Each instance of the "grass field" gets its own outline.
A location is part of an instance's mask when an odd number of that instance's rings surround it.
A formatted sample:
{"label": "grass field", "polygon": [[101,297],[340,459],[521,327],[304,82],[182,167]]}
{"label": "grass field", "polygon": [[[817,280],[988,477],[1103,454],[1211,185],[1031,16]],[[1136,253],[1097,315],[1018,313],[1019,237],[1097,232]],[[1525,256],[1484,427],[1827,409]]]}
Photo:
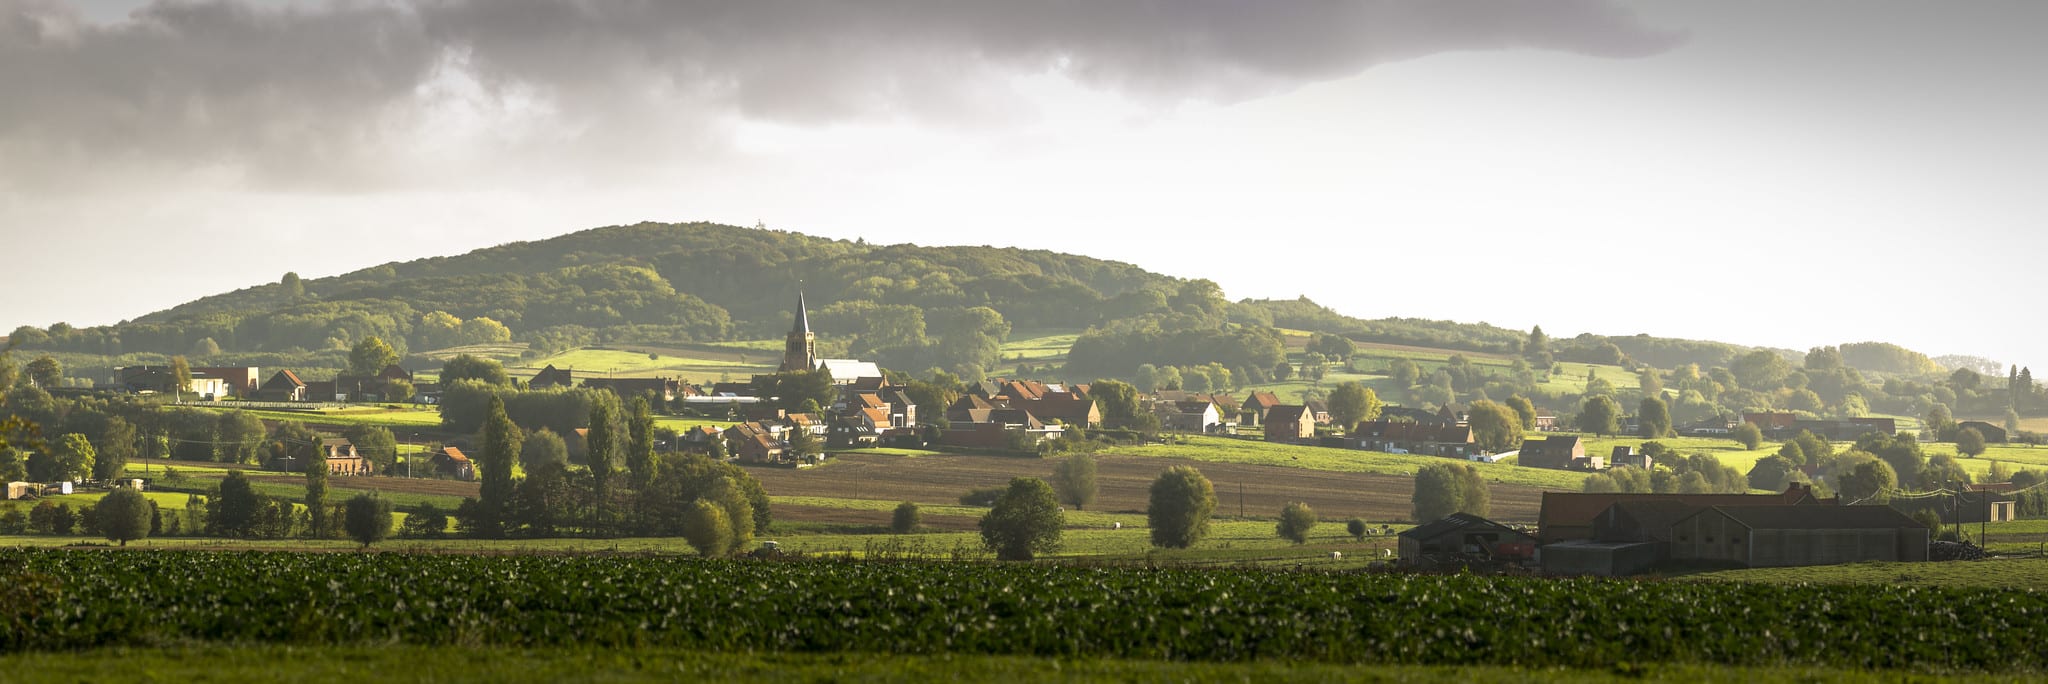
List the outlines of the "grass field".
{"label": "grass field", "polygon": [[753,348],[740,344],[730,345],[697,345],[673,349],[632,346],[602,349],[585,348],[525,361],[507,370],[517,375],[529,376],[548,365],[573,370],[578,378],[614,376],[631,377],[678,376],[687,381],[705,383],[718,381],[722,377],[744,378],[754,374],[773,372],[780,359],[779,353],[773,348]]}
{"label": "grass field", "polygon": [[1010,366],[1022,361],[1038,364],[1064,359],[1079,335],[1078,331],[1044,330],[1014,334],[1010,340],[1000,346],[1001,366]]}
{"label": "grass field", "polygon": [[[1442,457],[1392,454],[1378,452],[1271,443],[1246,439],[1199,436],[1188,436],[1180,444],[1115,447],[1104,452],[1118,455],[1179,458],[1197,461],[1289,467],[1325,471],[1412,475],[1424,464],[1446,462]],[[1584,480],[1584,474],[1521,467],[1502,464],[1474,463],[1489,480],[1503,484],[1577,491]]]}
{"label": "grass field", "polygon": [[[438,428],[442,421],[437,408],[389,408],[379,405],[333,409],[317,409],[305,411],[289,410],[243,409],[248,413],[266,421],[294,421],[311,425],[334,426],[374,425],[397,428]],[[239,408],[231,402],[215,405],[201,405],[197,407],[222,412],[230,412]]]}

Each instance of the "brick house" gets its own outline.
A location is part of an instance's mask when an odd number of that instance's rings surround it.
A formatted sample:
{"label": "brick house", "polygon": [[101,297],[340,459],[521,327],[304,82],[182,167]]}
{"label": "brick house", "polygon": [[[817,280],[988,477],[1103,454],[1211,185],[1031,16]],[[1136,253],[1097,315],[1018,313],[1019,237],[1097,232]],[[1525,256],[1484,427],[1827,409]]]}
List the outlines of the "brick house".
{"label": "brick house", "polygon": [[1316,421],[1309,407],[1296,405],[1279,405],[1269,410],[1266,417],[1265,432],[1265,441],[1283,443],[1307,443],[1316,440]]}

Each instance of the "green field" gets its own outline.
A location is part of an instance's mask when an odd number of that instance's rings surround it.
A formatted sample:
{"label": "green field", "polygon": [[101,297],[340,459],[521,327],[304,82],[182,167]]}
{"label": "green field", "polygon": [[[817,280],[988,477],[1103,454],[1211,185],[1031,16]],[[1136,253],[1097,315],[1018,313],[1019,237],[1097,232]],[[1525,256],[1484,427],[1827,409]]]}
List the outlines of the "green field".
{"label": "green field", "polygon": [[[73,652],[0,654],[0,669],[19,682],[173,681],[200,684],[215,682],[286,681],[314,684],[359,684],[364,681],[415,682],[487,681],[504,683],[586,681],[620,684],[679,681],[880,682],[1152,681],[1157,682],[1406,682],[1453,681],[1477,684],[1519,684],[1523,682],[1689,682],[1742,684],[1864,682],[1879,676],[1866,670],[1818,668],[1759,668],[1650,664],[1622,668],[1577,670],[1475,666],[1340,665],[1273,660],[1236,663],[951,654],[930,656],[883,653],[830,654],[718,652],[670,648],[550,649],[490,647],[453,649],[397,644],[369,646],[179,646],[168,648],[112,648]],[[1884,673],[1887,682],[1938,681],[1931,676]],[[1973,682],[2014,681],[2004,676],[1970,675]]]}
{"label": "green field", "polygon": [[396,428],[436,428],[442,423],[438,408],[388,408],[383,404],[343,408],[327,408],[304,410],[240,409],[231,402],[216,404],[194,405],[199,408],[223,412],[241,410],[267,421],[293,421],[314,425],[375,425]]}
{"label": "green field", "polygon": [[1001,345],[999,370],[1023,361],[1039,364],[1064,359],[1079,335],[1078,331],[1066,331],[1048,330],[1017,334]]}
{"label": "green field", "polygon": [[773,372],[780,361],[780,341],[776,341],[772,347],[747,343],[711,346],[699,345],[678,349],[642,348],[579,349],[526,361],[507,369],[516,376],[528,377],[547,365],[573,370],[579,380],[594,377],[678,377],[687,381],[703,384],[719,381],[721,377],[746,378],[754,374]]}
{"label": "green field", "polygon": [[[1187,436],[1179,444],[1112,447],[1103,453],[1119,455],[1180,458],[1199,461],[1279,466],[1328,471],[1412,475],[1423,465],[1447,460],[1436,456],[1390,454],[1379,452],[1269,443],[1247,439],[1201,436]],[[1557,490],[1578,491],[1585,477],[1583,473],[1526,468],[1504,464],[1472,463],[1490,480],[1503,484],[1540,487]]]}
{"label": "green field", "polygon": [[[0,574],[21,599],[0,607],[25,628],[0,633],[8,652],[176,646],[423,647],[549,649],[684,649],[710,653],[831,655],[862,662],[879,655],[1042,658],[1183,662],[1540,668],[1627,672],[1644,665],[1827,668],[1881,675],[2039,673],[2048,659],[2032,642],[2048,627],[2048,593],[1880,584],[1809,585],[1278,571],[1240,567],[1210,569],[1032,563],[808,562],[705,561],[666,556],[57,551],[0,550]],[[1503,606],[1528,619],[1504,619]]]}
{"label": "green field", "polygon": [[1878,562],[1825,566],[1731,570],[1690,575],[1686,577],[1730,582],[1821,585],[1854,584],[1932,587],[1975,587],[2035,592],[2048,585],[2048,558],[2022,558],[2018,559],[1999,559],[1971,562],[1886,563]]}

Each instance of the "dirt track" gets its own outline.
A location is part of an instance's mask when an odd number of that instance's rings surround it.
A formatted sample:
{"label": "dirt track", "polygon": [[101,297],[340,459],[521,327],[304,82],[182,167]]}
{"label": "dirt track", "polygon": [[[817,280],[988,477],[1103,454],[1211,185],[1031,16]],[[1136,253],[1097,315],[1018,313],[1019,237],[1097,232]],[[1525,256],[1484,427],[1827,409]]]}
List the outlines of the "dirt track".
{"label": "dirt track", "polygon": [[[1147,457],[1102,457],[1098,464],[1098,498],[1094,510],[1142,513],[1147,504],[1150,483],[1170,465],[1194,465],[1215,484],[1220,515],[1238,515],[1241,488],[1244,513],[1254,516],[1273,516],[1288,500],[1308,503],[1324,520],[1341,520],[1356,516],[1375,521],[1398,521],[1410,516],[1413,477],[1331,472],[1282,467],[1210,463]],[[1000,485],[1017,476],[1048,477],[1054,461],[1025,458],[944,455],[909,458],[873,455],[847,455],[824,467],[799,470],[776,468],[748,468],[771,495],[901,500],[954,505],[959,495],[973,488]],[[1534,521],[1541,496],[1536,488],[1496,485],[1492,487],[1492,518],[1505,521]],[[887,525],[888,512],[879,511],[858,517],[858,521]],[[791,514],[788,519],[809,519]]]}

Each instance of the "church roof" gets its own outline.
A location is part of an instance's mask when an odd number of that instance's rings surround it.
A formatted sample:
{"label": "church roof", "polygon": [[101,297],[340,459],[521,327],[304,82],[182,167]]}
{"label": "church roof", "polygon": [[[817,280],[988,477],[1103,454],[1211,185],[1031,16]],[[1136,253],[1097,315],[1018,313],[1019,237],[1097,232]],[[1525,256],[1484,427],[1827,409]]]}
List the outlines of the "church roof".
{"label": "church roof", "polygon": [[792,335],[802,335],[809,334],[811,330],[808,322],[807,307],[804,294],[800,288],[799,293],[799,304],[794,319]]}

